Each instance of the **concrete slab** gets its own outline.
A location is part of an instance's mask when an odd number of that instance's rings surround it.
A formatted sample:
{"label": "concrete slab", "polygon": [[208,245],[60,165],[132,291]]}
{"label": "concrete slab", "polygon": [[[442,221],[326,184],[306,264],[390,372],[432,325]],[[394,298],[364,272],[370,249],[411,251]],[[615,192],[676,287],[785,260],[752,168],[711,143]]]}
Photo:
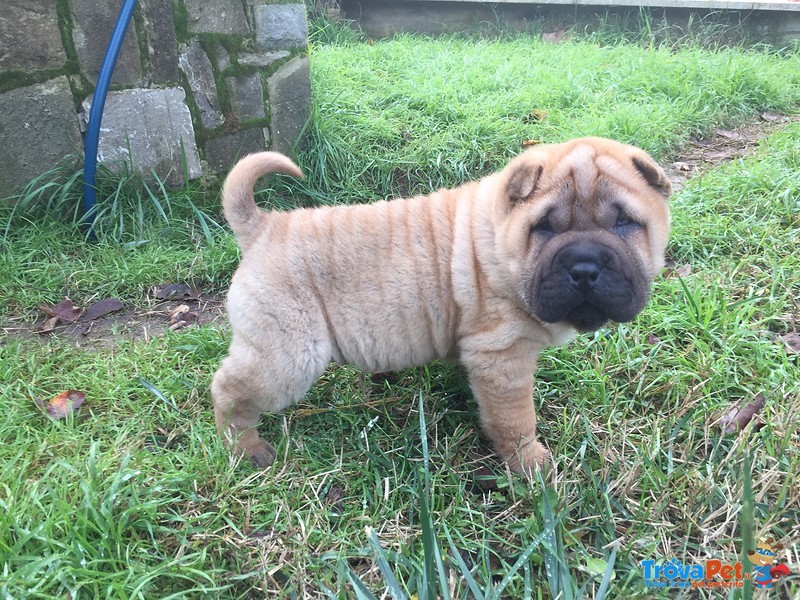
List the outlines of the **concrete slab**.
{"label": "concrete slab", "polygon": [[[741,35],[777,44],[784,44],[800,38],[800,1],[796,0],[521,0],[494,0],[490,2],[479,0],[374,0],[368,3],[357,0],[339,0],[347,18],[356,20],[363,31],[374,37],[388,36],[400,32],[410,32],[436,34],[461,31],[482,22],[500,19],[512,28],[527,21],[555,22],[562,27],[572,21],[590,22],[604,15],[636,16],[640,10],[649,11],[656,16],[680,27],[689,22],[700,19],[705,23],[740,24]],[[730,41],[737,39],[734,33]]]}
{"label": "concrete slab", "polygon": [[[109,93],[106,101],[98,148],[98,162],[118,172],[124,172],[134,165],[136,170],[146,176],[152,171],[173,186],[183,182],[182,164],[185,156],[189,179],[201,176],[201,167],[190,113],[185,101],[185,93],[182,88],[148,89],[139,88]],[[85,114],[89,115],[91,97],[83,103]]]}
{"label": "concrete slab", "polygon": [[800,3],[777,0],[537,0],[533,2],[529,0],[493,0],[489,2],[481,0],[403,0],[409,3],[438,2],[444,4],[525,4],[534,5],[538,4],[551,5],[586,6],[607,6],[611,7],[624,6],[636,6],[662,8],[736,10],[800,11]]}

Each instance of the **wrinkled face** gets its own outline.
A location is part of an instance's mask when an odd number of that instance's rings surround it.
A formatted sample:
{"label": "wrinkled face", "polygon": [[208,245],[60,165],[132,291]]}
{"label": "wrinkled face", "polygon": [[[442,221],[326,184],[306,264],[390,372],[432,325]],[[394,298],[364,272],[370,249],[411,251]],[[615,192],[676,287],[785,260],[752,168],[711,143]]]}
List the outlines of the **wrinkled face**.
{"label": "wrinkled face", "polygon": [[604,139],[588,138],[554,146],[546,146],[523,154],[508,166],[508,200],[507,235],[524,258],[519,267],[519,293],[531,313],[544,323],[565,323],[580,331],[596,330],[609,320],[631,321],[646,304],[653,277],[663,266],[669,223],[669,215],[666,200],[672,188],[662,170],[641,150]]}
{"label": "wrinkled face", "polygon": [[756,547],[755,551],[747,554],[749,559],[755,566],[764,566],[773,564],[775,555],[774,550],[769,544],[760,543]]}

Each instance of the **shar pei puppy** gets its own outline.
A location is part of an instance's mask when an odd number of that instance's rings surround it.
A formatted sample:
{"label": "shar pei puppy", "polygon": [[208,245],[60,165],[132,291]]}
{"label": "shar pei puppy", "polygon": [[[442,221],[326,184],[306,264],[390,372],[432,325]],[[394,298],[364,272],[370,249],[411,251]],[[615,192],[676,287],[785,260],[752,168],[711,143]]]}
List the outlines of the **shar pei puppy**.
{"label": "shar pei puppy", "polygon": [[543,347],[564,343],[577,333],[596,330],[608,321],[630,322],[646,305],[654,276],[662,269],[669,228],[668,198],[672,187],[663,170],[642,150],[606,139],[587,138],[527,149],[499,172],[452,189],[442,189],[429,195],[364,204],[266,212],[256,207],[252,188],[260,177],[270,173],[304,176],[291,159],[270,151],[246,156],[230,172],[223,189],[223,211],[243,251],[227,297],[232,336],[228,355],[213,378],[212,391],[217,429],[231,447],[260,467],[272,463],[275,451],[256,431],[262,412],[281,410],[302,398],[331,362],[353,365],[368,372],[394,371],[440,359],[458,361],[466,370],[485,433],[512,470],[529,476],[550,454],[537,439],[533,390],[537,356]]}

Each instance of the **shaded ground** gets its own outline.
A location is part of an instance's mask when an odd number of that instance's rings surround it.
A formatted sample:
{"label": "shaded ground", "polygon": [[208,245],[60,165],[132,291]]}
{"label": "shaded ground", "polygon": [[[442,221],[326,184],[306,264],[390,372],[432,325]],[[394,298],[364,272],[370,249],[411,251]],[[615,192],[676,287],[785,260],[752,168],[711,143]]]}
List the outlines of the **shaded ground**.
{"label": "shaded ground", "polygon": [[674,191],[682,189],[686,181],[726,162],[743,157],[754,149],[760,141],[788,122],[798,120],[799,117],[791,117],[774,113],[764,113],[747,121],[739,128],[728,130],[717,128],[711,136],[693,139],[679,150],[677,160],[664,166],[673,185]]}
{"label": "shaded ground", "polygon": [[[44,314],[33,324],[23,316],[11,314],[0,326],[0,335],[5,336],[45,341],[54,338],[71,340],[75,346],[89,350],[98,350],[114,346],[120,340],[144,340],[163,335],[167,330],[226,322],[223,293],[198,290],[172,297],[159,298],[159,290],[153,289],[150,295],[142,300],[140,306],[126,303],[123,309],[87,322],[79,320],[72,323],[59,323],[50,331],[40,332],[47,318]],[[754,149],[759,141],[783,125],[800,117],[789,117],[772,113],[764,113],[734,130],[716,129],[712,136],[690,140],[677,154],[678,158],[670,164],[664,165],[675,191],[682,189],[686,181],[728,161],[743,157]]]}
{"label": "shaded ground", "polygon": [[[4,336],[45,341],[53,338],[70,340],[77,347],[89,350],[99,350],[113,346],[121,340],[146,341],[150,338],[160,336],[170,329],[177,330],[187,327],[207,325],[213,323],[224,323],[224,294],[212,292],[200,292],[192,298],[160,299],[151,296],[142,300],[143,304],[138,306],[128,303],[121,310],[87,322],[79,320],[72,323],[58,323],[52,331],[43,333],[39,331],[47,320],[46,315],[32,324],[19,316],[10,315],[0,328],[0,333]],[[186,307],[189,311],[181,311],[179,307]]]}

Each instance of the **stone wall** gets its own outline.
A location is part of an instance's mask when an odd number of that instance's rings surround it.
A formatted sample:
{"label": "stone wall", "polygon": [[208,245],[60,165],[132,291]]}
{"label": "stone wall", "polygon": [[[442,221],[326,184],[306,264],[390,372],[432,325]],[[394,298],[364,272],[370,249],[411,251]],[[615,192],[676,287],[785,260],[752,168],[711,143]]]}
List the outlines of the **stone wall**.
{"label": "stone wall", "polygon": [[[311,94],[305,4],[251,0],[139,0],[121,49],[104,109],[98,154],[99,161],[111,168],[151,173],[174,184],[205,173],[223,174],[240,155],[268,148],[291,154],[310,116]],[[0,198],[6,197],[62,160],[82,161],[83,142],[94,86],[123,0],[0,0]]]}

